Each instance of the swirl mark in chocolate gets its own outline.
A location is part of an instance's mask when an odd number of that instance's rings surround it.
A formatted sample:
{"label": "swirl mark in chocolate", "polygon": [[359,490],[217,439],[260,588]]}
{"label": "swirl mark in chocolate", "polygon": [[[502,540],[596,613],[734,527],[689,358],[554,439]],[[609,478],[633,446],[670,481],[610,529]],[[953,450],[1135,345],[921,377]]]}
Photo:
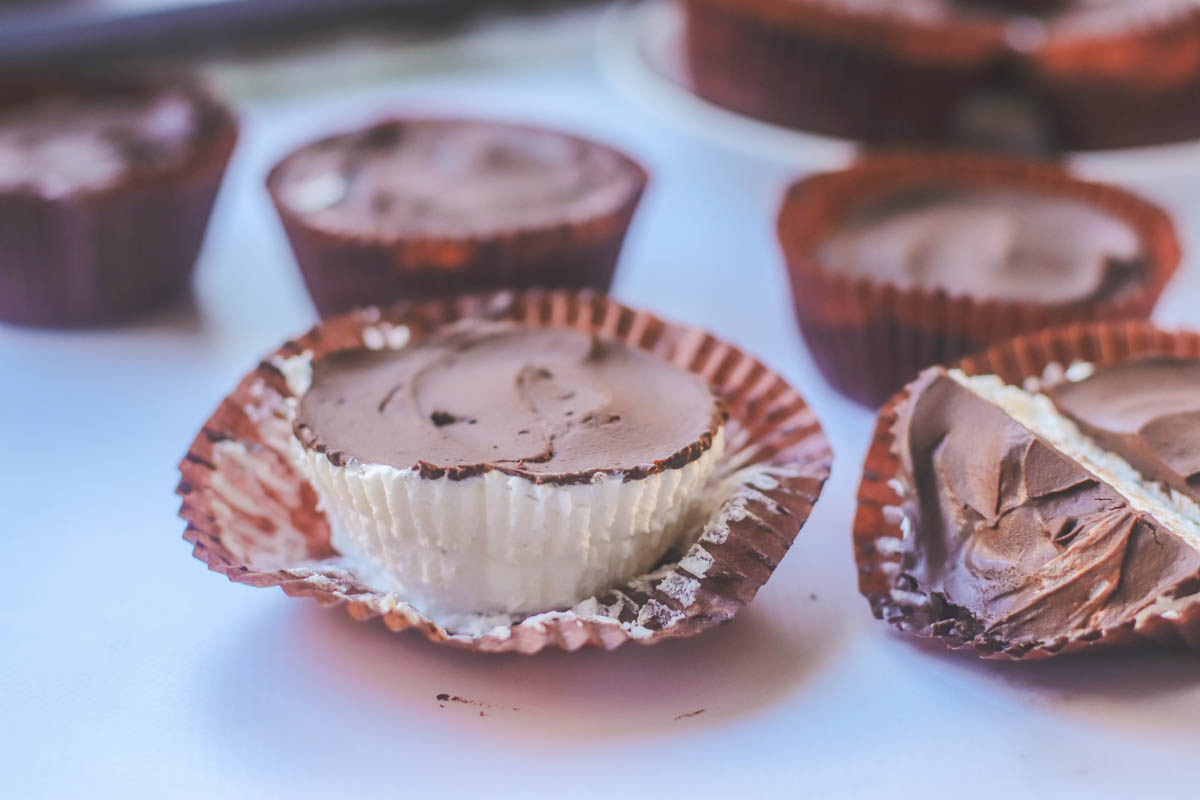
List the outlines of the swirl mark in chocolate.
{"label": "swirl mark in chocolate", "polygon": [[476,322],[395,351],[358,351],[327,357],[314,365],[312,385],[301,400],[295,428],[301,442],[339,464],[350,459],[405,469],[416,466],[429,476],[461,478],[494,469],[540,481],[567,482],[587,480],[596,473],[624,473],[628,480],[689,462],[707,450],[724,417],[719,401],[703,378],[645,352],[570,329],[524,327],[511,323]]}

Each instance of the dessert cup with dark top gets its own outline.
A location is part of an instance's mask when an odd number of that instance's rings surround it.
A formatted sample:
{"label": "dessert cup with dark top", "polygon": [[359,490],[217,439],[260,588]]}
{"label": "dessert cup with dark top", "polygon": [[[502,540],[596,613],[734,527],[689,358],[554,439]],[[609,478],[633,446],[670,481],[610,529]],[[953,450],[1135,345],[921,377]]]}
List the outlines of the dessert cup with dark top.
{"label": "dessert cup with dark top", "polygon": [[237,138],[237,127],[231,112],[191,81],[75,76],[0,79],[0,319],[22,325],[71,326],[113,321],[155,306],[186,290],[220,183]]}
{"label": "dessert cup with dark top", "polygon": [[508,288],[537,287],[609,289],[624,238],[648,178],[643,168],[615,149],[563,133],[534,127],[463,119],[397,118],[319,141],[287,155],[270,173],[267,184],[316,307],[323,317],[357,306]]}
{"label": "dessert cup with dark top", "polygon": [[1063,0],[1008,2],[1001,0],[919,0],[863,2],[840,0],[683,0],[686,16],[685,49],[693,88],[700,96],[737,112],[800,129],[879,144],[949,144],[999,138],[1046,150],[1108,149],[1180,141],[1200,136],[1200,7],[1186,0],[1128,0],[1100,3]]}
{"label": "dessert cup with dark top", "polygon": [[616,646],[693,635],[731,618],[765,583],[805,521],[828,473],[832,453],[804,399],[765,366],[708,334],[662,321],[592,292],[529,292],[425,301],[382,312],[372,307],[331,318],[265,359],[221,405],[194,441],[181,467],[182,512],[196,556],[231,579],[345,606],[355,618],[381,617],[392,630],[416,628],[435,641],[475,650],[533,652],[548,647]]}
{"label": "dessert cup with dark top", "polygon": [[947,363],[1005,338],[1059,324],[1081,321],[1148,317],[1180,260],[1179,245],[1171,219],[1155,205],[1122,189],[1077,179],[1061,168],[1031,161],[962,155],[899,154],[868,157],[845,170],[808,177],[791,186],[782,204],[777,228],[791,283],[798,322],[816,363],[837,390],[864,404],[877,406],[929,364]]}
{"label": "dessert cup with dark top", "polygon": [[1140,321],[1072,325],[1015,338],[948,368],[932,367],[882,407],[864,468],[853,532],[860,588],[878,617],[909,633],[994,658],[1039,658],[1106,647],[1161,647],[1200,650],[1200,449],[1200,337],[1191,332],[1166,332]]}

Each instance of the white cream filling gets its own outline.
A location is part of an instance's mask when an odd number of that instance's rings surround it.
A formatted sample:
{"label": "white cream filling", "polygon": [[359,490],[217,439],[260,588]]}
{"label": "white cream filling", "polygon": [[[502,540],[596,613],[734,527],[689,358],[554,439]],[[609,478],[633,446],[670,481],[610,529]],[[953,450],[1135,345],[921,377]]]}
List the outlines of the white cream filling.
{"label": "white cream filling", "polygon": [[688,530],[695,529],[705,487],[725,446],[720,430],[705,454],[681,468],[665,470],[639,480],[625,480],[622,475],[600,475],[590,482],[564,485],[538,483],[494,470],[461,480],[423,478],[417,470],[374,464],[333,465],[323,454],[297,448],[302,472],[312,483],[330,523],[333,547],[350,560],[362,564],[371,584],[399,595],[433,620],[461,615],[525,613],[567,607],[646,572]]}
{"label": "white cream filling", "polygon": [[[1007,384],[995,375],[969,376],[957,368],[947,371],[952,379],[974,394],[1005,411],[1019,423],[1057,448],[1060,452],[1076,461],[1098,478],[1118,491],[1135,510],[1149,515],[1172,530],[1194,548],[1200,549],[1200,507],[1190,498],[1170,488],[1146,479],[1139,471],[1118,455],[1101,447],[1058,411],[1049,397],[1037,392],[1031,392]],[[1078,380],[1091,374],[1091,370],[1080,364],[1070,366],[1065,375],[1068,380]]]}

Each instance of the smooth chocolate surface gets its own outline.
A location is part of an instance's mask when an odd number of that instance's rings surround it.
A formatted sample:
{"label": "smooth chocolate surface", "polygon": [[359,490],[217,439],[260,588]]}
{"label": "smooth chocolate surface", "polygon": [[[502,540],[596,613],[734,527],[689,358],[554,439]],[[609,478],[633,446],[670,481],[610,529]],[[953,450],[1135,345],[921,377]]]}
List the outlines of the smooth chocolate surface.
{"label": "smooth chocolate surface", "polygon": [[356,351],[319,360],[314,366],[312,386],[301,400],[295,428],[300,441],[340,464],[352,459],[404,469],[416,467],[427,477],[465,478],[492,469],[542,482],[578,482],[600,472],[624,474],[627,480],[686,464],[708,449],[724,415],[719,402],[704,378],[637,349],[574,329],[526,327],[513,323],[475,321],[395,351]]}
{"label": "smooth chocolate surface", "polygon": [[640,188],[643,179],[638,169],[612,149],[556,132],[497,123],[447,120],[389,121],[357,133],[333,137],[296,152],[282,163],[275,178],[278,196],[294,212],[304,214],[310,224],[331,229],[374,235],[468,235],[575,222],[615,210]]}
{"label": "smooth chocolate surface", "polygon": [[1119,455],[1150,479],[1159,482],[1200,501],[1200,360],[1159,358],[1130,361],[1101,368],[1091,376],[1078,382],[1064,381],[1046,390],[1060,411],[1103,447]]}
{"label": "smooth chocolate surface", "polygon": [[50,95],[0,107],[0,191],[30,190],[48,198],[58,198],[77,192],[106,188],[136,171],[168,164],[184,156],[199,135],[200,120],[194,101],[184,92],[144,90],[140,91]]}
{"label": "smooth chocolate surface", "polygon": [[1009,189],[968,189],[935,186],[909,189],[864,204],[827,239],[816,256],[826,271],[905,288],[921,288],[981,299],[1059,304],[1109,299],[1143,279],[1145,270],[1141,245],[1133,227],[1105,210],[1078,200]]}
{"label": "smooth chocolate surface", "polygon": [[1131,506],[1121,493],[1014,420],[1002,409],[978,397],[937,368],[926,372],[911,389],[910,400],[902,409],[896,427],[902,482],[909,490],[904,510],[913,522],[913,535],[903,568],[921,591],[930,595],[942,615],[929,622],[934,633],[987,642],[1019,643],[1099,630],[1125,622],[1159,596],[1176,590],[1200,573],[1200,554],[1161,522]]}

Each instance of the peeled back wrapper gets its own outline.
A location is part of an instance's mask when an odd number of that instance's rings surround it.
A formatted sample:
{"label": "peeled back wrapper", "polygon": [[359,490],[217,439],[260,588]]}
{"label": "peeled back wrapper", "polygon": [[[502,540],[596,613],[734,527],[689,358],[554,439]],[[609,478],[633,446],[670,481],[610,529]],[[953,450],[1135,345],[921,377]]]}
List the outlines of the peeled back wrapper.
{"label": "peeled back wrapper", "polygon": [[[384,313],[372,307],[332,318],[275,352],[245,378],[207,422],[181,464],[182,513],[195,556],[229,579],[258,586],[278,585],[291,596],[312,596],[324,605],[344,605],[355,619],[381,617],[391,630],[418,629],[431,640],[478,651],[534,653],[550,645],[571,651],[587,645],[611,649],[631,640],[644,644],[697,633],[726,621],[751,600],[781,560],[810,513],[828,476],[833,454],[812,411],[781,377],[735,348],[703,332],[674,325],[591,292],[528,292],[454,298],[398,307]],[[451,633],[358,571],[332,548],[330,527],[312,486],[300,475],[294,456],[289,399],[295,396],[281,367],[297,356],[319,357],[339,350],[403,346],[463,318],[507,319],[531,325],[566,326],[615,338],[706,376],[718,391],[730,416],[724,427],[725,449],[715,469],[725,494],[680,549],[637,578],[567,607],[500,621],[485,632]]]}

